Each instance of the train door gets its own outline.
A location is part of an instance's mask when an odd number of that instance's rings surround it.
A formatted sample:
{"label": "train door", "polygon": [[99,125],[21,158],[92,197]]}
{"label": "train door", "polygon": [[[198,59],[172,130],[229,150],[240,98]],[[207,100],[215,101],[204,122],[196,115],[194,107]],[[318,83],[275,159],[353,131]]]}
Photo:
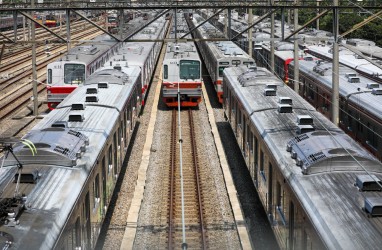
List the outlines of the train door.
{"label": "train door", "polygon": [[290,202],[289,211],[289,249],[294,249],[294,229],[295,225],[294,214],[294,205],[292,201]]}
{"label": "train door", "polygon": [[118,159],[120,159],[120,153],[119,148],[120,148],[119,144],[119,140],[117,138],[117,133],[119,132],[119,128],[117,128],[117,129],[113,136],[113,140],[114,150],[113,149],[114,155],[113,159],[114,161],[114,165],[113,176],[114,176],[113,180],[116,181],[118,175],[119,169],[120,168],[119,165]]}
{"label": "train door", "polygon": [[268,172],[269,170],[268,179],[268,212],[270,221],[273,221],[273,213],[272,209],[273,199],[273,168],[271,163],[269,161],[269,167]]}
{"label": "train door", "polygon": [[88,246],[87,249],[92,249],[91,244],[91,228],[90,209],[90,199],[89,192],[86,193],[85,200],[84,222],[85,228],[84,233],[84,237],[86,246]]}
{"label": "train door", "polygon": [[105,209],[107,205],[107,199],[106,182],[106,163],[105,156],[102,160],[102,203],[101,205],[102,217],[105,216],[106,211],[105,210]]}
{"label": "train door", "polygon": [[254,174],[253,172],[254,179],[254,183],[256,188],[258,188],[258,149],[259,151],[258,146],[258,141],[256,136],[254,136]]}

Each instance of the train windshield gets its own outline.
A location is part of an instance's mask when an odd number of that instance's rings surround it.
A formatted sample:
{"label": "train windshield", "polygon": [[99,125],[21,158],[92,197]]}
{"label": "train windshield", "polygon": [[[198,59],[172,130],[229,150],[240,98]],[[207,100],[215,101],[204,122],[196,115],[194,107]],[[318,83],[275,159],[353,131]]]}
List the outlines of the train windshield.
{"label": "train windshield", "polygon": [[180,79],[199,79],[200,77],[200,63],[199,61],[191,60],[181,60],[180,63]]}
{"label": "train windshield", "polygon": [[64,69],[64,80],[65,84],[81,84],[84,82],[85,78],[85,65],[81,64],[65,64]]}
{"label": "train windshield", "polygon": [[222,67],[224,66],[220,66],[219,69],[219,77],[223,77],[223,73],[224,69],[228,66]]}

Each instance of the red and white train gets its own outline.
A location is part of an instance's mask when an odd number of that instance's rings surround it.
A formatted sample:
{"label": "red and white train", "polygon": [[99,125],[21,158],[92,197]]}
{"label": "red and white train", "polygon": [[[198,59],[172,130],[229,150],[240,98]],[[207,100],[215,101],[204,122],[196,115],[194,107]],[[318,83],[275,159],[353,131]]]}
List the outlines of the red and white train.
{"label": "red and white train", "polygon": [[58,60],[47,65],[47,100],[49,109],[53,109],[68,95],[79,85],[83,83],[86,79],[106,62],[116,51],[119,45],[117,42],[109,40],[112,39],[107,35],[101,35],[96,38],[93,43],[89,43],[73,48],[64,56]]}
{"label": "red and white train", "polygon": [[[166,53],[163,63],[163,90],[162,92],[164,101],[168,107],[178,107],[178,103],[182,107],[193,107],[197,106],[201,100],[202,92],[202,82],[201,65],[202,63],[195,45],[193,42],[180,43],[168,42]],[[178,38],[185,34],[184,33],[187,26],[186,21],[183,15],[178,15],[177,20],[177,31]],[[175,33],[171,34],[172,39]],[[178,91],[179,93],[179,100],[178,97]]]}
{"label": "red and white train", "polygon": [[[102,35],[93,40],[93,42],[76,47],[70,50],[68,54],[56,61],[47,65],[47,100],[49,109],[53,109],[79,85],[83,84],[86,79],[109,60],[111,56],[115,55],[117,50],[122,47],[122,43],[113,42],[108,35]],[[136,35],[143,34],[149,35],[149,38],[163,38],[165,24],[165,20],[163,18],[151,24]],[[161,44],[157,42],[155,42],[142,45],[144,47],[155,47],[153,54],[157,57]],[[130,27],[137,27],[142,25],[142,18],[137,18],[130,22],[129,23]],[[144,68],[144,75],[148,75],[149,69],[145,69],[149,67],[144,62],[137,65]],[[131,51],[131,57],[139,61],[142,57],[136,57],[140,52],[135,53]],[[154,56],[150,56],[150,68],[154,63]],[[148,86],[142,86],[142,92],[145,92]],[[129,63],[131,64],[134,60],[130,59]],[[144,83],[147,85],[147,79]],[[133,44],[130,45],[134,48]]]}

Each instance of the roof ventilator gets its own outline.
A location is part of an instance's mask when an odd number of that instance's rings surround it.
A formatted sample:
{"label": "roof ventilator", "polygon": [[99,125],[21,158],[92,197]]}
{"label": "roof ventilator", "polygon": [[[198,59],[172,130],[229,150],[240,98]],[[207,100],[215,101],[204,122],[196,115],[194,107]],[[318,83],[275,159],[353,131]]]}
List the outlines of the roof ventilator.
{"label": "roof ventilator", "polygon": [[382,187],[382,182],[379,178],[374,175],[357,175],[356,178],[356,183],[354,184],[359,190],[360,191],[382,191],[381,185]]}
{"label": "roof ventilator", "polygon": [[278,103],[283,104],[287,104],[292,105],[292,103],[293,103],[291,98],[287,97],[279,97],[278,102]]}
{"label": "roof ventilator", "polygon": [[69,122],[83,122],[84,120],[84,116],[81,114],[72,114],[70,115],[69,116]]}
{"label": "roof ventilator", "polygon": [[56,128],[58,127],[59,128],[67,128],[68,126],[68,125],[67,121],[57,121],[55,122],[50,126]]}
{"label": "roof ventilator", "polygon": [[98,89],[96,88],[87,88],[86,93],[87,94],[97,94],[98,93]]}
{"label": "roof ventilator", "polygon": [[[21,173],[20,179],[20,183],[28,183],[35,184],[37,180],[39,177],[38,171],[36,170],[29,173]],[[19,173],[16,173],[14,176],[14,183],[17,183],[19,177]]]}
{"label": "roof ventilator", "polygon": [[365,206],[363,209],[368,215],[369,217],[378,216],[382,216],[382,198],[380,197],[365,197],[364,204],[365,202]]}
{"label": "roof ventilator", "polygon": [[108,88],[108,82],[99,82],[98,84],[98,88]]}
{"label": "roof ventilator", "polygon": [[298,115],[297,118],[297,125],[312,125],[313,127],[313,118],[311,116],[307,115]]}
{"label": "roof ventilator", "polygon": [[264,95],[267,96],[276,96],[276,90],[272,88],[273,89],[269,88],[265,88],[264,91]]}
{"label": "roof ventilator", "polygon": [[377,88],[379,89],[372,89],[372,94],[377,95],[382,95],[382,88]]}
{"label": "roof ventilator", "polygon": [[86,96],[86,100],[84,101],[89,102],[98,102],[98,97],[95,95],[89,95],[91,96]]}
{"label": "roof ventilator", "polygon": [[281,113],[292,113],[293,109],[291,105],[287,104],[279,104],[278,107],[278,112]]}
{"label": "roof ventilator", "polygon": [[380,87],[378,83],[368,83],[366,87],[369,89],[373,89],[376,88],[376,89]]}
{"label": "roof ventilator", "polygon": [[71,106],[71,110],[83,110],[85,109],[85,105],[82,103],[73,103]]}
{"label": "roof ventilator", "polygon": [[298,127],[296,131],[297,134],[302,134],[310,132],[315,131],[315,128],[311,125],[298,125]]}
{"label": "roof ventilator", "polygon": [[277,85],[275,84],[266,84],[266,89],[272,89],[277,90]]}

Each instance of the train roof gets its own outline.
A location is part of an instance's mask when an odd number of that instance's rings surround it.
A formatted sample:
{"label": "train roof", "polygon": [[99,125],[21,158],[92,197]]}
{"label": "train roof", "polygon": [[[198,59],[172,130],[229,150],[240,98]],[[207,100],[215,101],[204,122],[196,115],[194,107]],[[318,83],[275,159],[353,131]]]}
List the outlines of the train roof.
{"label": "train roof", "polygon": [[375,42],[364,39],[347,39],[345,42],[347,45],[371,57],[378,58],[376,59],[382,60],[382,48],[378,46],[376,46]]}
{"label": "train roof", "polygon": [[[211,42],[207,43],[210,51],[214,54],[214,56],[218,61],[226,59],[230,60],[234,60],[238,58],[243,59],[249,62],[255,62],[246,52],[241,49],[238,45],[231,41],[221,41],[219,42]],[[204,38],[209,38],[213,37],[217,38],[220,37],[224,37],[223,33],[221,32],[215,27],[209,23],[205,23],[200,27],[198,29],[199,34]],[[193,22],[195,27],[202,22],[202,18],[198,15],[194,15]]]}
{"label": "train roof", "polygon": [[[372,81],[371,80],[360,75],[355,71],[347,67],[340,65],[339,70],[339,87],[340,95],[344,97],[348,100],[361,107],[368,112],[378,118],[382,120],[382,95],[378,92],[374,91],[375,94],[371,93],[373,92],[372,87],[377,89],[382,87],[381,85]],[[329,89],[332,89],[332,62],[322,61],[324,60],[316,61],[311,61],[299,60],[299,67],[302,72],[317,79]],[[359,83],[355,82],[359,80]],[[373,85],[369,84],[373,83]]]}
{"label": "train roof", "polygon": [[[367,218],[366,213],[361,209],[365,204],[365,198],[369,196],[382,198],[382,192],[360,192],[354,185],[357,176],[366,174],[363,167],[382,180],[382,164],[341,130],[334,125],[290,88],[279,81],[265,69],[249,70],[242,67],[224,69],[225,82],[241,102],[245,111],[265,142],[285,179],[298,198],[301,205],[308,215],[326,246],[331,249],[361,249],[374,248],[382,243],[382,217]],[[308,116],[312,118],[314,131],[305,133],[298,133],[299,128],[295,121]],[[292,113],[283,113],[286,104],[282,104],[280,99],[292,100]],[[267,90],[277,87],[276,96],[268,96],[264,94]]]}
{"label": "train roof", "polygon": [[115,45],[118,43],[114,40],[108,35],[100,35],[95,38],[92,43],[90,43],[83,45],[77,46],[70,49],[68,53],[56,61],[69,61],[82,62],[86,64],[88,64],[92,62],[98,57],[106,51],[107,51]]}
{"label": "train roof", "polygon": [[[341,48],[339,54],[339,62],[342,64],[357,70],[360,71],[364,72],[375,77],[382,79],[382,69],[372,64],[366,60],[357,56],[352,52],[348,50],[345,48]],[[332,50],[331,46],[320,44],[322,45],[316,45],[308,46],[309,51],[322,55],[327,58],[332,59]]]}
{"label": "train roof", "polygon": [[[114,125],[120,117],[120,111],[126,104],[140,71],[139,67],[130,67],[126,69],[107,68],[92,75],[83,86],[80,86],[74,91],[54,110],[50,113],[29,132],[23,139],[32,141],[38,150],[34,152],[24,144],[19,143],[14,146],[14,152],[23,165],[22,174],[35,173],[37,179],[36,183],[22,183],[20,192],[25,194],[27,211],[23,212],[19,219],[19,226],[9,226],[1,225],[0,230],[14,236],[13,247],[18,248],[38,249],[45,248],[52,249],[58,236],[63,228],[82,189],[98,158],[103,146],[114,129]],[[17,168],[15,160],[9,155],[0,171],[0,185],[2,189],[2,202],[12,197],[15,186],[13,181]],[[85,94],[91,88],[97,90],[97,94]]]}
{"label": "train roof", "polygon": [[[138,66],[142,67],[145,63],[146,59],[151,52],[156,43],[154,42],[123,42],[117,51],[109,60],[105,65],[116,64],[134,66]],[[167,21],[162,18],[154,22],[137,34],[132,37],[132,39],[159,39],[164,36],[164,31],[163,29]]]}

